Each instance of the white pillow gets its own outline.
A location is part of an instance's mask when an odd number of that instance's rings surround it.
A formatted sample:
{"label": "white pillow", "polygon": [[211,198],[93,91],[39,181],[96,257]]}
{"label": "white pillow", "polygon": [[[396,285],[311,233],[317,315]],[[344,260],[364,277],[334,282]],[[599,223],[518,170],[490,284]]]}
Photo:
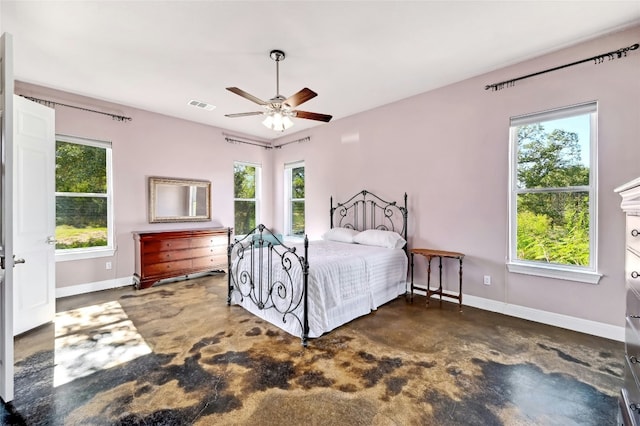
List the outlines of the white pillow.
{"label": "white pillow", "polygon": [[353,229],[336,227],[329,230],[323,234],[322,239],[326,240],[339,242],[352,243],[354,242],[354,237],[359,234],[359,231]]}
{"label": "white pillow", "polygon": [[384,247],[394,249],[402,249],[407,242],[397,233],[392,231],[378,230],[370,229],[372,230],[366,230],[361,232],[354,237],[354,242],[365,245]]}

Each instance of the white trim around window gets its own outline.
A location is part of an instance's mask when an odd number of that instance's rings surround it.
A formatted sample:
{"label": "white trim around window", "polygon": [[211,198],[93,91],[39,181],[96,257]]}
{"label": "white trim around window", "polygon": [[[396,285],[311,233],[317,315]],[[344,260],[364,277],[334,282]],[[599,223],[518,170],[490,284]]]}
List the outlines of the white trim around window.
{"label": "white trim around window", "polygon": [[[254,198],[236,198],[235,189],[234,190],[234,207],[235,205],[235,201],[246,201],[253,202],[255,206],[255,222],[256,226],[261,223],[260,213],[261,209],[261,193],[262,189],[261,180],[262,164],[240,161],[234,161],[234,174],[236,166],[240,166],[251,167],[255,168],[255,177]],[[235,221],[235,206],[234,209],[234,228],[236,228]]]}
{"label": "white trim around window", "polygon": [[[507,266],[509,272],[565,280],[575,281],[593,284],[597,284],[602,276],[597,270],[598,227],[597,214],[597,190],[598,186],[597,173],[597,101],[511,118],[510,123],[509,214],[509,254]],[[533,261],[518,259],[517,250],[517,194],[541,192],[571,192],[573,191],[589,192],[589,265],[584,266]],[[518,188],[517,176],[518,170],[517,127],[525,125],[585,115],[589,114],[589,182],[588,186],[552,188]]]}
{"label": "white trim around window", "polygon": [[82,248],[72,249],[56,250],[55,258],[57,262],[69,261],[114,256],[116,251],[115,242],[113,196],[113,178],[112,155],[112,143],[109,141],[104,141],[73,136],[57,134],[55,140],[70,143],[101,148],[106,149],[106,162],[107,194],[84,194],[88,196],[95,195],[104,196],[107,200],[107,246],[103,247]]}
{"label": "white trim around window", "polygon": [[[288,239],[301,239],[303,236],[294,235],[292,229],[293,225],[292,220],[292,204],[297,201],[305,202],[305,198],[292,198],[292,171],[294,168],[305,167],[305,161],[295,161],[297,162],[287,163],[284,166],[284,223],[285,237]],[[305,181],[306,179],[306,169],[305,171]],[[306,188],[306,181],[305,186]]]}

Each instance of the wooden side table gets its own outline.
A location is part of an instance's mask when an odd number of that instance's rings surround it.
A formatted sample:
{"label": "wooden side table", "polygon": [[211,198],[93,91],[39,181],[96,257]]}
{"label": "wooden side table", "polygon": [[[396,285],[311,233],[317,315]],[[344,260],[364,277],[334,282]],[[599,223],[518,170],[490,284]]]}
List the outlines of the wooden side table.
{"label": "wooden side table", "polygon": [[[413,302],[413,295],[414,289],[422,290],[426,292],[427,299],[426,303],[428,307],[431,296],[436,295],[440,295],[440,306],[442,306],[442,297],[457,299],[459,306],[459,310],[462,311],[462,272],[464,253],[422,248],[415,248],[411,250],[411,302]],[[459,290],[458,294],[444,293],[442,287],[442,258],[458,259],[459,263]],[[414,254],[424,256],[427,260],[427,288],[414,286]],[[437,289],[432,290],[430,285],[431,277],[431,260],[435,257],[439,258],[439,285]]]}

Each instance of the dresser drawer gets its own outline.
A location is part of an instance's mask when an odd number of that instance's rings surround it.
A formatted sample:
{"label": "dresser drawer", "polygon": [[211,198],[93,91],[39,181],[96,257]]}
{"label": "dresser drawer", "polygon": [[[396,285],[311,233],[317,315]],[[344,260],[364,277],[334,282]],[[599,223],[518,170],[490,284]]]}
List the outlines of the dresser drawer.
{"label": "dresser drawer", "polygon": [[619,411],[620,409],[617,425],[630,426],[638,426],[636,404],[631,402],[626,388],[623,387],[620,392],[620,395],[618,399],[619,405]]}
{"label": "dresser drawer", "polygon": [[206,270],[211,269],[226,269],[228,261],[226,256],[210,256],[206,257],[193,259],[193,269],[204,269]]}
{"label": "dresser drawer", "polygon": [[194,258],[209,256],[212,256],[221,252],[219,250],[217,247],[202,247],[200,248],[196,248],[191,250],[192,253]]}
{"label": "dresser drawer", "polygon": [[190,246],[190,240],[186,239],[164,239],[166,240],[145,241],[143,245],[143,253],[152,253],[156,252],[173,250],[184,249],[188,249]]}
{"label": "dresser drawer", "polygon": [[627,215],[627,233],[626,237],[627,247],[628,247],[634,250],[638,253],[640,253],[640,216]]}
{"label": "dresser drawer", "polygon": [[627,412],[632,421],[632,424],[640,424],[640,391],[636,377],[633,373],[628,358],[625,363],[624,382],[623,388],[627,398],[626,405]]}
{"label": "dresser drawer", "polygon": [[215,246],[211,247],[211,251],[212,255],[227,257],[227,251],[228,247],[225,245],[223,246]]}
{"label": "dresser drawer", "polygon": [[627,317],[625,329],[625,349],[626,359],[630,369],[636,377],[640,377],[640,334],[638,333],[640,324],[640,319]]}
{"label": "dresser drawer", "polygon": [[640,252],[628,247],[626,251],[626,264],[625,273],[627,282],[635,288],[640,295]]}
{"label": "dresser drawer", "polygon": [[626,292],[626,316],[640,316],[640,286],[633,282],[629,282],[627,279]]}
{"label": "dresser drawer", "polygon": [[148,265],[146,266],[145,271],[147,275],[152,276],[165,275],[175,273],[180,274],[180,271],[190,270],[192,266],[192,259],[186,259],[188,260],[173,261]]}
{"label": "dresser drawer", "polygon": [[195,248],[200,247],[210,247],[215,246],[226,247],[228,240],[227,236],[213,236],[209,237],[203,237],[193,238],[191,241],[191,247]]}
{"label": "dresser drawer", "polygon": [[143,259],[143,265],[149,265],[158,263],[188,259],[195,257],[206,256],[212,254],[212,248],[204,247],[203,248],[178,250],[151,252],[145,255]]}

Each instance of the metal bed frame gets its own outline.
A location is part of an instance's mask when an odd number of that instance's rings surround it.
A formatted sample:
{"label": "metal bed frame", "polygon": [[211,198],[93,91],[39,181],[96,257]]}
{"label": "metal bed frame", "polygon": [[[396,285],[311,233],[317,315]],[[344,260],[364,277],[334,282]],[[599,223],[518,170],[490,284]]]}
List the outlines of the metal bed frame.
{"label": "metal bed frame", "polygon": [[[266,226],[260,224],[246,235],[231,239],[231,230],[229,230],[228,263],[228,288],[227,305],[231,304],[233,293],[239,294],[240,300],[247,298],[261,310],[273,309],[281,316],[283,324],[294,320],[300,324],[302,331],[301,340],[304,347],[308,345],[309,324],[307,315],[308,309],[307,293],[309,269],[308,253],[309,241],[305,234],[302,253],[297,253],[296,247],[288,247]],[[407,196],[405,192],[403,205],[385,200],[366,190],[361,190],[345,202],[334,204],[331,196],[330,221],[331,228],[340,227],[357,230],[376,229],[398,232],[407,241]],[[302,268],[302,283],[297,282],[292,275],[293,268]],[[302,315],[296,312],[302,305]],[[301,284],[303,291],[296,291]],[[240,261],[234,262],[237,257]]]}

